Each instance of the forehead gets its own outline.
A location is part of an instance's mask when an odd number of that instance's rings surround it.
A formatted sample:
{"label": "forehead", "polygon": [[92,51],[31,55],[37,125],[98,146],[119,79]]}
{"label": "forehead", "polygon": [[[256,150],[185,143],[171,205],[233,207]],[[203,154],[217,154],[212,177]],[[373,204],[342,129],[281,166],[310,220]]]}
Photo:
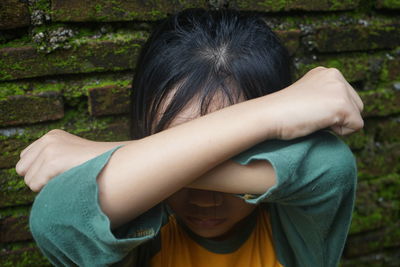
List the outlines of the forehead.
{"label": "forehead", "polygon": [[[181,124],[197,118],[201,116],[201,101],[200,97],[196,96],[188,102],[185,106],[175,117],[169,124],[166,128],[170,128]],[[207,114],[213,112],[231,105],[231,104],[227,96],[223,92],[219,90],[213,96],[207,106]],[[163,112],[173,97],[169,96],[166,100],[166,103],[162,105],[161,112]],[[239,97],[236,103],[242,102],[244,98]]]}

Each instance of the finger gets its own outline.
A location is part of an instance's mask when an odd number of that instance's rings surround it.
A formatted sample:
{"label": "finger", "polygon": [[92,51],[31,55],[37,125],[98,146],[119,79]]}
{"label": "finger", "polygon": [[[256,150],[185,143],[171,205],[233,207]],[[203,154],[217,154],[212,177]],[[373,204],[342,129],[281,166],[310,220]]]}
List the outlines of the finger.
{"label": "finger", "polygon": [[364,127],[364,122],[359,111],[354,107],[352,111],[345,117],[343,122],[337,124],[330,127],[334,132],[340,135],[346,135],[350,134],[359,130]]}
{"label": "finger", "polygon": [[42,188],[45,183],[45,179],[46,181],[47,179],[45,175],[42,171],[46,169],[42,167],[44,162],[44,161],[43,157],[39,157],[34,163],[28,171],[24,178],[25,184],[29,186],[32,191],[37,192]]}
{"label": "finger", "polygon": [[351,98],[355,103],[357,107],[360,112],[363,110],[364,106],[364,105],[361,98],[360,97],[357,92],[344,77],[342,73],[339,70],[338,74],[340,74],[339,76],[342,81],[346,86],[346,88],[350,94]]}
{"label": "finger", "polygon": [[346,81],[346,84],[352,99],[356,105],[359,111],[362,112],[364,107],[362,100],[355,89]]}
{"label": "finger", "polygon": [[320,72],[327,69],[328,68],[321,66],[317,66],[319,67],[316,67],[308,71],[307,74],[312,74]]}
{"label": "finger", "polygon": [[33,142],[20,152],[20,157],[23,157],[32,147],[37,145],[37,144],[41,142],[42,138],[41,138],[37,139],[37,140]]}
{"label": "finger", "polygon": [[29,151],[26,151],[22,156],[16,165],[16,172],[21,176],[25,176],[28,170],[36,159],[42,152],[45,146],[41,138],[32,143],[30,149],[29,147]]}

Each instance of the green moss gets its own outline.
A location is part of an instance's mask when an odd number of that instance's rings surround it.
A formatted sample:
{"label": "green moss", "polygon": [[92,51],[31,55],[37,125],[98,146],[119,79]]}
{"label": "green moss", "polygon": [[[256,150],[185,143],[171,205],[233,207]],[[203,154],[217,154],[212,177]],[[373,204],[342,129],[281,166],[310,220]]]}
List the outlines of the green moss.
{"label": "green moss", "polygon": [[373,143],[373,135],[366,134],[364,130],[362,130],[358,132],[345,137],[344,136],[344,141],[353,149],[361,149],[365,147],[366,145],[371,143],[372,141]]}
{"label": "green moss", "polygon": [[51,13],[51,0],[36,0],[34,1],[30,1],[30,7],[31,11],[34,10],[41,10],[49,14]]}
{"label": "green moss", "polygon": [[383,0],[379,1],[380,3],[380,7],[395,9],[400,9],[400,1],[398,0]]}
{"label": "green moss", "polygon": [[1,170],[1,176],[5,177],[1,180],[3,180],[0,184],[0,188],[4,188],[8,190],[6,191],[13,191],[15,192],[26,188],[26,186],[23,179],[21,179],[16,172],[15,169],[9,169],[5,170]]}
{"label": "green moss", "polygon": [[28,85],[20,82],[0,82],[0,100],[12,95],[20,95],[24,94],[27,90],[28,89]]}
{"label": "green moss", "polygon": [[351,227],[351,233],[358,233],[363,231],[376,229],[393,225],[400,216],[400,196],[398,193],[400,189],[400,175],[397,173],[393,173],[386,176],[366,181],[361,182],[358,187],[356,206],[353,215],[353,221]]}
{"label": "green moss", "polygon": [[9,243],[2,246],[4,247],[0,247],[4,253],[0,259],[0,265],[4,267],[15,267],[36,266],[40,266],[42,267],[51,266],[50,262],[42,255],[40,251],[37,247],[35,243],[31,242],[20,242],[16,243]]}
{"label": "green moss", "polygon": [[310,64],[299,64],[297,73],[298,77],[300,77],[313,68],[320,66],[336,68],[341,71],[344,76],[347,80],[351,82],[363,80],[369,80],[373,78],[374,72],[370,66],[371,62],[375,61],[379,62],[383,56],[380,52],[372,55],[368,53],[352,53],[344,56],[321,56],[317,61]]}
{"label": "green moss", "polygon": [[271,0],[265,0],[257,3],[259,6],[267,8],[267,10],[275,11],[279,11],[283,10],[288,6],[290,5],[292,1],[280,0],[275,0],[277,1]]}
{"label": "green moss", "polygon": [[2,218],[11,217],[9,216],[15,217],[24,216],[28,216],[31,208],[30,206],[20,206],[16,207],[8,207],[0,209],[0,219]]}
{"label": "green moss", "polygon": [[398,105],[399,95],[395,90],[384,88],[380,88],[374,91],[361,92],[359,93],[364,102],[364,114],[371,116],[384,116],[397,113],[400,109]]}
{"label": "green moss", "polygon": [[32,44],[30,37],[26,35],[25,35],[20,38],[11,40],[11,41],[1,44],[0,45],[0,49],[7,48],[13,48],[25,46],[29,45],[33,45]]}
{"label": "green moss", "polygon": [[125,42],[140,41],[144,41],[149,37],[149,33],[145,31],[139,31],[119,30],[115,32],[104,34],[96,38],[92,37],[97,34],[95,31],[91,31],[86,29],[87,30],[81,30],[71,41],[72,45],[77,48],[83,44],[89,43],[100,43],[104,41]]}

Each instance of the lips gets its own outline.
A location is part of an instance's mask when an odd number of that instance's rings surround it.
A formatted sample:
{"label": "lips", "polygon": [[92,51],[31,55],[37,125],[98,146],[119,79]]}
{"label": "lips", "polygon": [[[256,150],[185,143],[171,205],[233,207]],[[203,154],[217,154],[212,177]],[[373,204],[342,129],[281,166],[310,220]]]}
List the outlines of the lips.
{"label": "lips", "polygon": [[203,228],[210,228],[215,227],[225,222],[226,220],[227,219],[219,218],[200,218],[189,216],[187,216],[186,219],[189,223],[195,226]]}

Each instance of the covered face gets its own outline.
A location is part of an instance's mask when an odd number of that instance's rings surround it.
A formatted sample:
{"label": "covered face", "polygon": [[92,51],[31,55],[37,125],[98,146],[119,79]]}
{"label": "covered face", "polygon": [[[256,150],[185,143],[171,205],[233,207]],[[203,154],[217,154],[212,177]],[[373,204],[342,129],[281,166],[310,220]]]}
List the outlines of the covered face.
{"label": "covered face", "polygon": [[183,188],[167,199],[167,203],[174,212],[178,219],[183,223],[194,233],[205,238],[212,238],[223,239],[230,236],[247,216],[252,213],[256,206],[248,204],[238,197],[232,194],[214,191]]}
{"label": "covered face", "polygon": [[[205,238],[216,238],[222,239],[229,236],[241,223],[257,206],[249,204],[242,199],[233,194],[221,192],[187,188],[183,188],[168,198],[167,203],[174,213],[178,220],[184,224],[194,233]],[[198,99],[194,99],[168,124],[168,128],[170,128],[194,119],[200,116],[200,107]],[[213,98],[208,107],[208,112],[212,112],[229,105],[225,97],[221,94],[216,94]],[[206,178],[207,174],[201,177],[201,179]],[[166,103],[170,99],[166,97]]]}

